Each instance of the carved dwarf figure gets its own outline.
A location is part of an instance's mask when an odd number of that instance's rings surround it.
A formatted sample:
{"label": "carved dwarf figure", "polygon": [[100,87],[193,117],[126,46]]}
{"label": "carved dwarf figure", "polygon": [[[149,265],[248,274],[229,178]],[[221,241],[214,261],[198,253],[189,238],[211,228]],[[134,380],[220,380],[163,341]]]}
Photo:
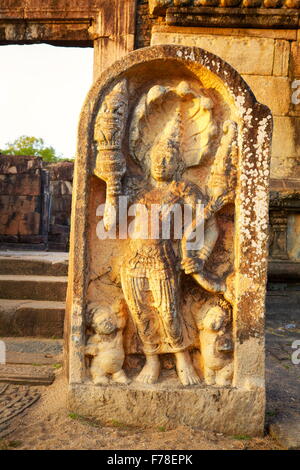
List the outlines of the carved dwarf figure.
{"label": "carved dwarf figure", "polygon": [[122,301],[116,301],[111,307],[107,306],[95,306],[90,313],[92,314],[92,321],[91,325],[95,333],[89,339],[85,351],[85,355],[93,357],[91,363],[90,371],[94,384],[99,385],[108,384],[110,375],[112,381],[117,383],[126,384],[130,382],[122,368],[124,360],[123,335],[123,330],[126,324],[127,316],[126,307]]}
{"label": "carved dwarf figure", "polygon": [[202,358],[204,377],[206,384],[222,386],[231,385],[233,372],[233,363],[232,359],[233,345],[231,335],[231,313],[229,304],[225,301],[221,301],[216,305],[211,304],[204,306],[205,312],[202,320],[199,325],[198,323],[201,354]]}

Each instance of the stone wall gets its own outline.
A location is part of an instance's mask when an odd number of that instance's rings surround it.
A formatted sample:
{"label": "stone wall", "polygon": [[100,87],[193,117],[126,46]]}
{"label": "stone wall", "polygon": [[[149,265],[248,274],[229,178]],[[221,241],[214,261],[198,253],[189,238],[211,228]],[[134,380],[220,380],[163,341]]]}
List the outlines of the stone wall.
{"label": "stone wall", "polygon": [[10,156],[0,155],[0,248],[22,248],[59,250],[68,251],[72,190],[73,168],[73,162],[61,162],[53,164],[45,163],[40,157],[20,156]]}
{"label": "stone wall", "polygon": [[44,242],[42,230],[42,215],[43,199],[42,195],[43,179],[43,170],[41,158],[37,158],[24,156],[8,156],[0,155],[0,242],[5,244],[8,243],[33,243],[40,244]]}
{"label": "stone wall", "polygon": [[295,179],[271,179],[270,206],[270,218],[269,251],[270,258],[269,267],[269,280],[282,283],[299,281],[300,275],[299,263],[300,259],[300,181]]}
{"label": "stone wall", "polygon": [[150,46],[151,38],[151,32],[152,26],[158,22],[160,19],[149,14],[149,4],[148,0],[137,0],[136,28],[135,41],[135,47],[136,49],[144,47]]}
{"label": "stone wall", "polygon": [[52,164],[46,166],[50,179],[50,217],[48,241],[48,248],[53,251],[62,250],[68,251],[70,225],[71,208],[72,194],[72,185],[74,164],[71,162],[61,162]]}

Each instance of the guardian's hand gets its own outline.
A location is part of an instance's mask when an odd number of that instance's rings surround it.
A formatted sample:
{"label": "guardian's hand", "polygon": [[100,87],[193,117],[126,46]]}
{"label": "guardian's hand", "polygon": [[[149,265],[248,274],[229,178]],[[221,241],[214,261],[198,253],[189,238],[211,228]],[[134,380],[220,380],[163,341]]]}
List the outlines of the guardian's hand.
{"label": "guardian's hand", "polygon": [[213,201],[211,205],[211,209],[213,213],[218,212],[222,207],[228,203],[232,202],[232,195],[229,193],[231,192],[223,192],[225,193],[219,196],[214,200]]}
{"label": "guardian's hand", "polygon": [[198,258],[191,258],[187,257],[182,260],[181,265],[182,269],[184,270],[186,274],[191,274],[201,272],[203,268],[204,262],[204,261]]}

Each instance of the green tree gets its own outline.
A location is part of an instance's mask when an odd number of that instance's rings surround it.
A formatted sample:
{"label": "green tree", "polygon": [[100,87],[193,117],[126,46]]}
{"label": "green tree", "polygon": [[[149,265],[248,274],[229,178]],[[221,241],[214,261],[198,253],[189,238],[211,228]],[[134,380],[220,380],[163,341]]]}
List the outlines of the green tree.
{"label": "green tree", "polygon": [[54,162],[61,161],[60,157],[52,146],[46,146],[42,138],[38,138],[31,136],[21,136],[13,142],[5,143],[5,149],[0,150],[0,154],[9,155],[17,155],[40,156],[45,161],[50,162]]}

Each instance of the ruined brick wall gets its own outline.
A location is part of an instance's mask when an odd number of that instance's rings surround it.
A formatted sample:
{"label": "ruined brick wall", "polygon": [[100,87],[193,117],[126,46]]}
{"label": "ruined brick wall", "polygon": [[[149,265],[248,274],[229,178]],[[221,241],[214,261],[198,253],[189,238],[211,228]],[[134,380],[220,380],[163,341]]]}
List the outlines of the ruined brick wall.
{"label": "ruined brick wall", "polygon": [[164,20],[155,16],[149,14],[149,0],[137,0],[136,24],[135,43],[135,49],[146,47],[150,46],[151,38],[151,29],[154,24],[164,24]]}
{"label": "ruined brick wall", "polygon": [[43,243],[43,238],[41,233],[42,215],[42,162],[41,158],[24,156],[10,156],[0,155],[0,243]]}
{"label": "ruined brick wall", "polygon": [[68,249],[70,226],[71,202],[72,196],[73,162],[62,162],[51,164],[43,162],[40,157],[24,156],[8,156],[0,155],[0,247],[12,249],[16,248],[45,249],[64,251]]}

